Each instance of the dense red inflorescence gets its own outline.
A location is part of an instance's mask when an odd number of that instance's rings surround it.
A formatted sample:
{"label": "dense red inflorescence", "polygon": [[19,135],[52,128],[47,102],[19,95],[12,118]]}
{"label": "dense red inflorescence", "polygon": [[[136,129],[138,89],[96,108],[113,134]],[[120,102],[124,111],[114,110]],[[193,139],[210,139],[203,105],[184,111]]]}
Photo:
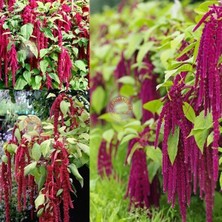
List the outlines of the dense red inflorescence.
{"label": "dense red inflorescence", "polygon": [[112,160],[112,144],[108,144],[105,140],[103,140],[100,145],[98,155],[98,172],[101,177],[108,176],[112,175],[113,171]]}
{"label": "dense red inflorescence", "polygon": [[16,72],[18,69],[17,51],[16,50],[14,43],[11,47],[12,48],[8,51],[8,55],[9,61],[8,60],[9,65],[10,69],[11,67],[12,78],[12,82],[13,86],[15,86],[16,78]]}
{"label": "dense red inflorescence", "polygon": [[[122,77],[125,76],[130,75],[131,62],[130,60],[126,60],[124,56],[124,53],[122,53],[121,56],[121,58],[114,72],[114,75],[117,81]],[[118,83],[118,88],[120,89],[122,85],[122,83]]]}
{"label": "dense red inflorescence", "polygon": [[[162,165],[163,183],[163,190],[168,193],[168,202],[172,203],[173,207],[175,205],[176,197],[177,195],[179,200],[180,209],[182,217],[182,221],[186,222],[186,206],[190,204],[191,190],[191,180],[192,176],[191,173],[192,151],[194,149],[199,149],[193,145],[192,140],[194,138],[188,138],[192,126],[186,118],[183,112],[183,102],[186,102],[186,97],[182,95],[181,91],[185,85],[184,80],[186,74],[182,75],[178,75],[175,80],[173,85],[169,93],[165,98],[165,103],[161,113],[159,117],[158,122],[156,133],[156,137],[155,146],[157,146],[158,137],[160,132],[160,127],[164,118],[164,132],[162,145],[163,161]],[[176,157],[174,163],[171,163],[168,153],[168,139],[170,135],[174,135],[176,130],[179,130],[178,152]]]}
{"label": "dense red inflorescence", "polygon": [[[208,222],[212,222],[213,197],[216,184],[213,179],[213,151],[212,147],[204,147],[204,151],[203,155],[197,146],[193,137],[188,137],[189,134],[193,126],[185,117],[183,113],[182,106],[185,97],[181,96],[181,88],[173,86],[177,89],[172,96],[172,90],[170,93],[170,99],[168,98],[161,113],[157,128],[157,136],[158,138],[161,123],[164,118],[164,133],[162,145],[163,159],[162,173],[163,175],[163,189],[168,195],[168,201],[174,207],[177,195],[183,222],[186,221],[186,207],[189,205],[193,186],[193,192],[196,193],[199,186],[200,193],[200,197],[205,199],[206,205],[206,214]],[[168,153],[168,139],[170,135],[174,133],[177,128],[179,129],[179,138],[177,155],[173,164],[170,161]]]}
{"label": "dense red inflorescence", "polygon": [[213,148],[214,180],[217,181],[218,177],[219,164],[218,149],[218,143],[220,135],[219,126],[219,120],[221,117],[221,103],[222,99],[221,86],[222,82],[221,73],[221,67],[220,58],[222,54],[222,45],[221,41],[222,35],[222,7],[214,5],[205,15],[199,23],[194,30],[195,30],[205,21],[205,25],[202,33],[197,59],[197,69],[196,74],[195,89],[198,94],[197,109],[203,106],[206,114],[208,111],[212,111],[213,121],[213,129],[214,133]]}
{"label": "dense red inflorescence", "polygon": [[[69,222],[69,209],[74,207],[71,198],[71,192],[73,192],[72,185],[70,179],[68,170],[69,160],[69,155],[66,148],[64,147],[64,143],[58,140],[57,140],[54,145],[55,150],[53,152],[50,157],[51,161],[51,165],[48,165],[47,170],[47,175],[46,182],[43,189],[42,193],[45,194],[47,201],[43,206],[40,206],[38,210],[42,208],[44,209],[43,214],[41,217],[40,221],[45,221],[49,220],[50,221],[59,222],[61,217],[60,210],[60,206],[62,202],[63,206],[63,222]],[[62,189],[62,199],[57,197],[57,194],[61,188]],[[48,206],[51,210],[49,211],[47,210]]]}
{"label": "dense red inflorescence", "polygon": [[[156,176],[154,181],[150,184],[148,176],[148,173],[146,161],[146,154],[143,149],[137,149],[133,154],[131,163],[131,167],[128,185],[127,192],[126,196],[130,196],[130,206],[133,205],[136,207],[144,207],[149,208],[153,203],[156,207],[159,205],[160,191],[160,185],[158,182],[158,177]],[[158,98],[158,94],[156,90],[157,81],[154,73],[153,72],[154,67],[148,55],[143,59],[144,67],[139,70],[136,69],[135,74],[141,84],[141,89],[139,94],[142,104],[144,104],[150,101]],[[128,156],[132,150],[132,148],[137,142],[141,144],[141,148],[143,148],[150,143],[147,141],[148,135],[145,140],[144,136],[149,133],[150,129],[147,127],[142,133],[140,139],[137,138],[130,141],[128,149]],[[148,120],[156,117],[152,113],[142,108],[142,123],[144,123]],[[150,192],[151,187],[153,188],[152,191],[155,190],[155,192]],[[152,183],[157,185],[154,189]]]}
{"label": "dense red inflorescence", "polygon": [[[144,208],[143,207],[149,208],[150,206],[150,202],[149,197],[151,193],[150,192],[150,186],[148,174],[146,158],[146,154],[142,148],[144,147],[140,146],[142,147],[138,149],[134,152],[131,162],[131,167],[128,185],[127,189],[126,196],[130,198],[130,209],[132,206]],[[128,145],[129,153],[132,151],[133,147],[139,143],[139,138],[134,138],[136,139],[131,140]]]}
{"label": "dense red inflorescence", "polygon": [[[152,100],[158,99],[159,97],[158,93],[156,89],[157,83],[157,74],[156,76],[153,70],[154,70],[154,66],[151,61],[149,57],[149,55],[147,55],[144,59],[143,61],[144,67],[138,70],[139,69],[136,69],[135,74],[139,81],[141,86],[139,97],[141,100],[142,104],[144,104]],[[142,112],[142,123],[144,123],[148,120],[155,117],[150,111],[146,110],[143,107]]]}
{"label": "dense red inflorescence", "polygon": [[[29,152],[28,141],[24,138],[22,138],[17,149],[14,159],[15,170],[14,175],[15,180],[18,186],[17,193],[17,200],[18,204],[17,208],[19,212],[27,209],[29,199],[29,206],[31,206],[31,217],[33,216],[34,208],[34,195],[36,195],[36,185],[32,182],[34,181],[34,177],[30,175],[26,176],[24,175],[24,171],[25,167],[30,163],[30,157]],[[13,155],[6,150],[5,152],[7,157],[7,163],[2,162],[1,169],[1,194],[4,198],[4,201],[6,213],[6,222],[11,221],[10,214],[10,201],[12,185],[12,174],[11,170],[12,166],[11,166]],[[17,128],[16,126],[13,131],[13,135],[12,140],[8,142],[11,144],[18,145],[18,141],[15,136],[15,131]]]}

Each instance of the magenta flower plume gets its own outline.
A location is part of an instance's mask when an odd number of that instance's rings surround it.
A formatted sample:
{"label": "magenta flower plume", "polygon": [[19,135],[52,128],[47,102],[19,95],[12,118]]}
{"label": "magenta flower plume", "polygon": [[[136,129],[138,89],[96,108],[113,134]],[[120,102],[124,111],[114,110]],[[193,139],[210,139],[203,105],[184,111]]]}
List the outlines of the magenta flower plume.
{"label": "magenta flower plume", "polygon": [[108,176],[108,177],[112,175],[113,168],[112,164],[111,147],[110,148],[109,146],[107,150],[107,143],[105,140],[103,140],[100,145],[98,155],[98,173],[101,177]]}
{"label": "magenta flower plume", "polygon": [[12,80],[13,86],[15,86],[16,78],[16,73],[18,69],[17,51],[16,50],[14,43],[11,47],[10,51],[8,52],[9,60],[9,66],[11,70],[12,74]]}
{"label": "magenta flower plume", "polygon": [[9,11],[13,11],[14,3],[15,5],[15,0],[8,0],[8,7]]}
{"label": "magenta flower plume", "polygon": [[[146,153],[141,149],[137,149],[133,155],[132,160],[130,174],[126,196],[126,197],[130,197],[130,208],[133,204],[133,206],[143,208],[149,208],[150,206],[149,196],[150,194],[150,185],[148,177],[148,173],[146,159]],[[133,141],[130,143],[132,144],[135,142]]]}
{"label": "magenta flower plume", "polygon": [[68,88],[69,84],[69,81],[71,77],[71,74],[72,62],[69,55],[68,51],[63,46],[61,49],[61,53],[59,55],[58,70],[58,74],[60,81],[60,88],[64,82],[65,83],[67,88]]}
{"label": "magenta flower plume", "polygon": [[[117,81],[119,81],[117,80],[124,76],[130,75],[130,60],[126,60],[124,57],[124,55],[122,52],[121,57],[121,58],[114,72],[114,75]],[[118,85],[118,88],[121,88],[122,84],[120,82]]]}
{"label": "magenta flower plume", "polygon": [[[51,158],[52,162],[50,166],[49,164],[47,170],[48,171],[46,181],[42,193],[46,195],[47,202],[44,206],[40,205],[39,209],[43,208],[44,210],[43,214],[40,221],[44,221],[48,220],[51,221],[60,222],[61,215],[60,214],[60,207],[61,201],[63,204],[63,222],[70,222],[69,213],[69,209],[74,207],[71,198],[71,193],[74,192],[72,188],[71,182],[69,178],[69,173],[67,169],[69,164],[69,154],[63,143],[57,140],[54,145],[55,151],[51,154]],[[62,196],[57,197],[57,193],[61,188],[63,189]],[[50,212],[46,209],[49,207],[52,209]]]}
{"label": "magenta flower plume", "polygon": [[35,24],[36,16],[35,10],[34,10],[37,6],[36,2],[35,2],[32,0],[33,1],[29,1],[29,3],[23,10],[21,16],[24,24],[30,23]]}
{"label": "magenta flower plume", "polygon": [[221,74],[221,64],[218,63],[222,54],[222,45],[221,41],[222,35],[222,7],[213,5],[210,9],[205,15],[199,23],[194,30],[195,30],[205,21],[205,25],[202,34],[197,59],[197,67],[195,84],[195,88],[198,93],[197,109],[202,106],[204,107],[205,113],[212,110],[214,139],[213,140],[213,148],[214,180],[217,181],[218,177],[219,164],[218,153],[218,144],[220,132],[219,129],[219,120],[221,116],[221,103],[222,99],[221,88],[222,81]]}
{"label": "magenta flower plume", "polygon": [[105,87],[105,83],[103,77],[103,75],[99,72],[97,72],[95,76],[93,76],[90,80],[90,93],[92,94],[95,90],[96,88],[100,86],[104,88]]}
{"label": "magenta flower plume", "polygon": [[0,0],[0,10],[2,10],[4,5],[4,0]]}
{"label": "magenta flower plume", "polygon": [[[137,72],[135,73],[137,77],[141,83],[141,88],[139,96],[141,98],[142,104],[144,104],[159,97],[158,93],[156,89],[157,83],[157,78],[153,70],[154,70],[154,67],[149,57],[149,55],[148,55],[144,58],[143,62],[144,66],[145,67],[135,71]],[[142,120],[143,123],[150,119],[155,117],[151,112],[144,109],[142,111],[143,115]]]}

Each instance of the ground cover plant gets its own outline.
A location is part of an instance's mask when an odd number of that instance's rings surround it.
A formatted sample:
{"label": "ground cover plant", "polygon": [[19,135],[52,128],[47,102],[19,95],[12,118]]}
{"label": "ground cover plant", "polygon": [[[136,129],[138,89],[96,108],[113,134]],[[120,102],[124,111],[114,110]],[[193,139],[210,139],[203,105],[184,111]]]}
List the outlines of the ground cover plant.
{"label": "ground cover plant", "polygon": [[[219,221],[222,214],[221,210],[217,203],[221,200],[220,190],[222,185],[221,166],[221,92],[221,4],[216,1],[206,1],[199,5],[191,5],[189,1],[161,2],[156,1],[146,2],[139,1],[133,4],[123,0],[118,9],[107,9],[101,14],[95,14],[92,18],[92,55],[91,70],[93,70],[91,81],[91,101],[92,105],[91,114],[92,124],[95,128],[92,132],[92,152],[98,163],[91,163],[92,175],[92,205],[95,210],[97,198],[96,192],[101,192],[102,187],[114,181],[126,189],[117,192],[121,193],[121,200],[116,197],[117,203],[129,198],[129,207],[123,207],[119,210],[113,206],[118,213],[113,221],[121,221],[121,211],[131,210],[128,216],[137,209],[148,209],[147,219],[155,222],[156,212],[162,212],[167,208],[175,208],[174,215],[163,214],[162,219],[167,221],[192,221],[198,213],[203,210],[207,213],[197,216],[196,221]],[[122,109],[113,109],[116,98],[122,98]],[[136,212],[137,218],[143,218],[144,213]],[[108,201],[109,196],[105,194],[104,201]],[[95,211],[90,212],[96,218]],[[101,32],[96,32],[99,26]],[[94,172],[98,166],[98,173]],[[108,22],[107,17],[112,18]]]}
{"label": "ground cover plant", "polygon": [[75,1],[39,1],[31,0],[19,1],[1,1],[0,6],[0,81],[1,88],[30,89],[38,90],[43,88],[52,89],[61,89],[84,90],[88,88],[88,84],[89,38],[89,4],[87,0]]}

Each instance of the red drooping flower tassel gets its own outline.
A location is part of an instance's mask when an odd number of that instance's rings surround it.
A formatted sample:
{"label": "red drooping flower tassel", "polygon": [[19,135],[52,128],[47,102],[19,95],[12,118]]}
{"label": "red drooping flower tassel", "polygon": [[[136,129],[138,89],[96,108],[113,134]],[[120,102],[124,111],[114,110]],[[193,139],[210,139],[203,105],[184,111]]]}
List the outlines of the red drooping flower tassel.
{"label": "red drooping flower tassel", "polygon": [[15,5],[15,0],[8,0],[8,9],[9,11],[13,11],[14,3]]}
{"label": "red drooping flower tassel", "polygon": [[[133,204],[136,207],[144,208],[149,208],[150,206],[149,196],[150,194],[150,185],[148,175],[147,165],[146,158],[146,153],[141,149],[137,149],[134,153],[132,159],[130,174],[127,191],[126,196],[126,197],[130,197],[130,208]],[[137,139],[134,139],[130,141],[129,148],[132,148],[137,143]]]}
{"label": "red drooping flower tassel", "polygon": [[[212,110],[214,139],[213,140],[213,148],[214,180],[217,181],[219,168],[218,145],[219,137],[220,133],[219,128],[219,120],[221,117],[221,104],[222,98],[221,89],[222,79],[220,74],[221,68],[221,64],[218,63],[222,54],[222,45],[221,41],[222,35],[222,7],[213,5],[210,9],[203,17],[194,30],[195,30],[205,21],[205,25],[202,34],[197,59],[197,67],[195,85],[195,89],[198,93],[197,109],[202,106],[204,107],[205,113]],[[209,19],[206,21],[207,17]]]}
{"label": "red drooping flower tassel", "polygon": [[69,81],[71,77],[71,74],[72,62],[69,55],[68,50],[63,47],[62,46],[61,53],[59,56],[60,61],[58,69],[59,69],[59,73],[58,73],[60,81],[60,88],[64,82],[65,83],[67,88],[69,87]]}
{"label": "red drooping flower tassel", "polygon": [[10,222],[11,221],[10,214],[10,202],[9,200],[10,196],[9,196],[10,194],[9,189],[10,191],[8,178],[9,174],[7,173],[9,173],[7,169],[7,165],[3,162],[1,166],[1,175],[2,181],[0,182],[4,183],[2,185],[3,189],[2,191],[4,192],[3,197],[4,195],[5,211],[5,216],[6,222]]}
{"label": "red drooping flower tassel", "polygon": [[22,138],[21,143],[18,147],[15,157],[15,178],[18,185],[17,195],[18,197],[18,210],[21,211],[26,208],[27,189],[28,181],[28,176],[27,178],[24,174],[24,169],[30,162],[30,158],[28,149],[27,144],[28,141],[24,138]]}
{"label": "red drooping flower tassel", "polygon": [[[154,70],[154,66],[151,61],[149,57],[149,55],[148,55],[143,59],[144,68],[141,68],[141,70],[136,70],[135,76],[136,75],[141,84],[141,89],[139,95],[139,96],[141,99],[142,105],[150,101],[158,98],[159,96],[156,89],[157,83],[157,78],[153,70]],[[142,122],[144,123],[148,120],[155,117],[150,111],[143,109],[142,110]]]}
{"label": "red drooping flower tassel", "polygon": [[12,77],[13,86],[15,86],[16,78],[16,73],[18,69],[18,65],[17,54],[16,49],[14,43],[11,47],[10,51],[8,52],[9,60],[8,62],[9,64],[10,69],[11,67]]}
{"label": "red drooping flower tassel", "polygon": [[[121,58],[115,70],[114,75],[116,79],[117,80],[124,76],[130,75],[130,60],[126,60],[124,57],[124,55],[122,52],[121,57]],[[122,85],[120,82],[118,85],[119,90],[120,89]]]}
{"label": "red drooping flower tassel", "polygon": [[111,176],[113,170],[112,161],[111,150],[109,146],[107,150],[107,142],[104,140],[103,140],[100,145],[98,155],[98,173],[101,177],[108,176],[108,177]]}
{"label": "red drooping flower tassel", "polygon": [[[71,192],[73,192],[70,179],[68,170],[69,160],[69,154],[64,146],[63,142],[56,140],[54,146],[55,150],[51,156],[52,164],[48,166],[48,172],[45,185],[43,189],[43,193],[46,197],[47,203],[43,206],[39,206],[44,208],[43,214],[41,217],[41,221],[45,221],[47,220],[55,222],[60,222],[60,207],[61,201],[63,204],[63,222],[69,222],[69,209],[74,207],[71,198]],[[56,195],[61,188],[62,190],[62,197]],[[48,204],[52,209],[50,212],[46,209]]]}

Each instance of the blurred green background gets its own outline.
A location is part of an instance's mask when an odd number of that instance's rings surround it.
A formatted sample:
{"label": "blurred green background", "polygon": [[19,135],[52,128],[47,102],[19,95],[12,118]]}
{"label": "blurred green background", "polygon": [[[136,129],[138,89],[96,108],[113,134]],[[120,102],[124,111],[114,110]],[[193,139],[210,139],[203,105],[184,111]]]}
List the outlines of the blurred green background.
{"label": "blurred green background", "polygon": [[[90,3],[90,7],[91,13],[96,13],[101,12],[104,7],[106,6],[113,7],[117,5],[117,4],[121,2],[121,0],[107,0],[109,1],[105,0],[91,0]],[[181,2],[186,2],[187,4],[191,3],[200,2],[203,0],[185,0]],[[168,1],[166,0],[156,0],[162,2],[164,1]],[[144,2],[150,1],[148,0],[144,0]],[[168,0],[172,2],[175,0]]]}

